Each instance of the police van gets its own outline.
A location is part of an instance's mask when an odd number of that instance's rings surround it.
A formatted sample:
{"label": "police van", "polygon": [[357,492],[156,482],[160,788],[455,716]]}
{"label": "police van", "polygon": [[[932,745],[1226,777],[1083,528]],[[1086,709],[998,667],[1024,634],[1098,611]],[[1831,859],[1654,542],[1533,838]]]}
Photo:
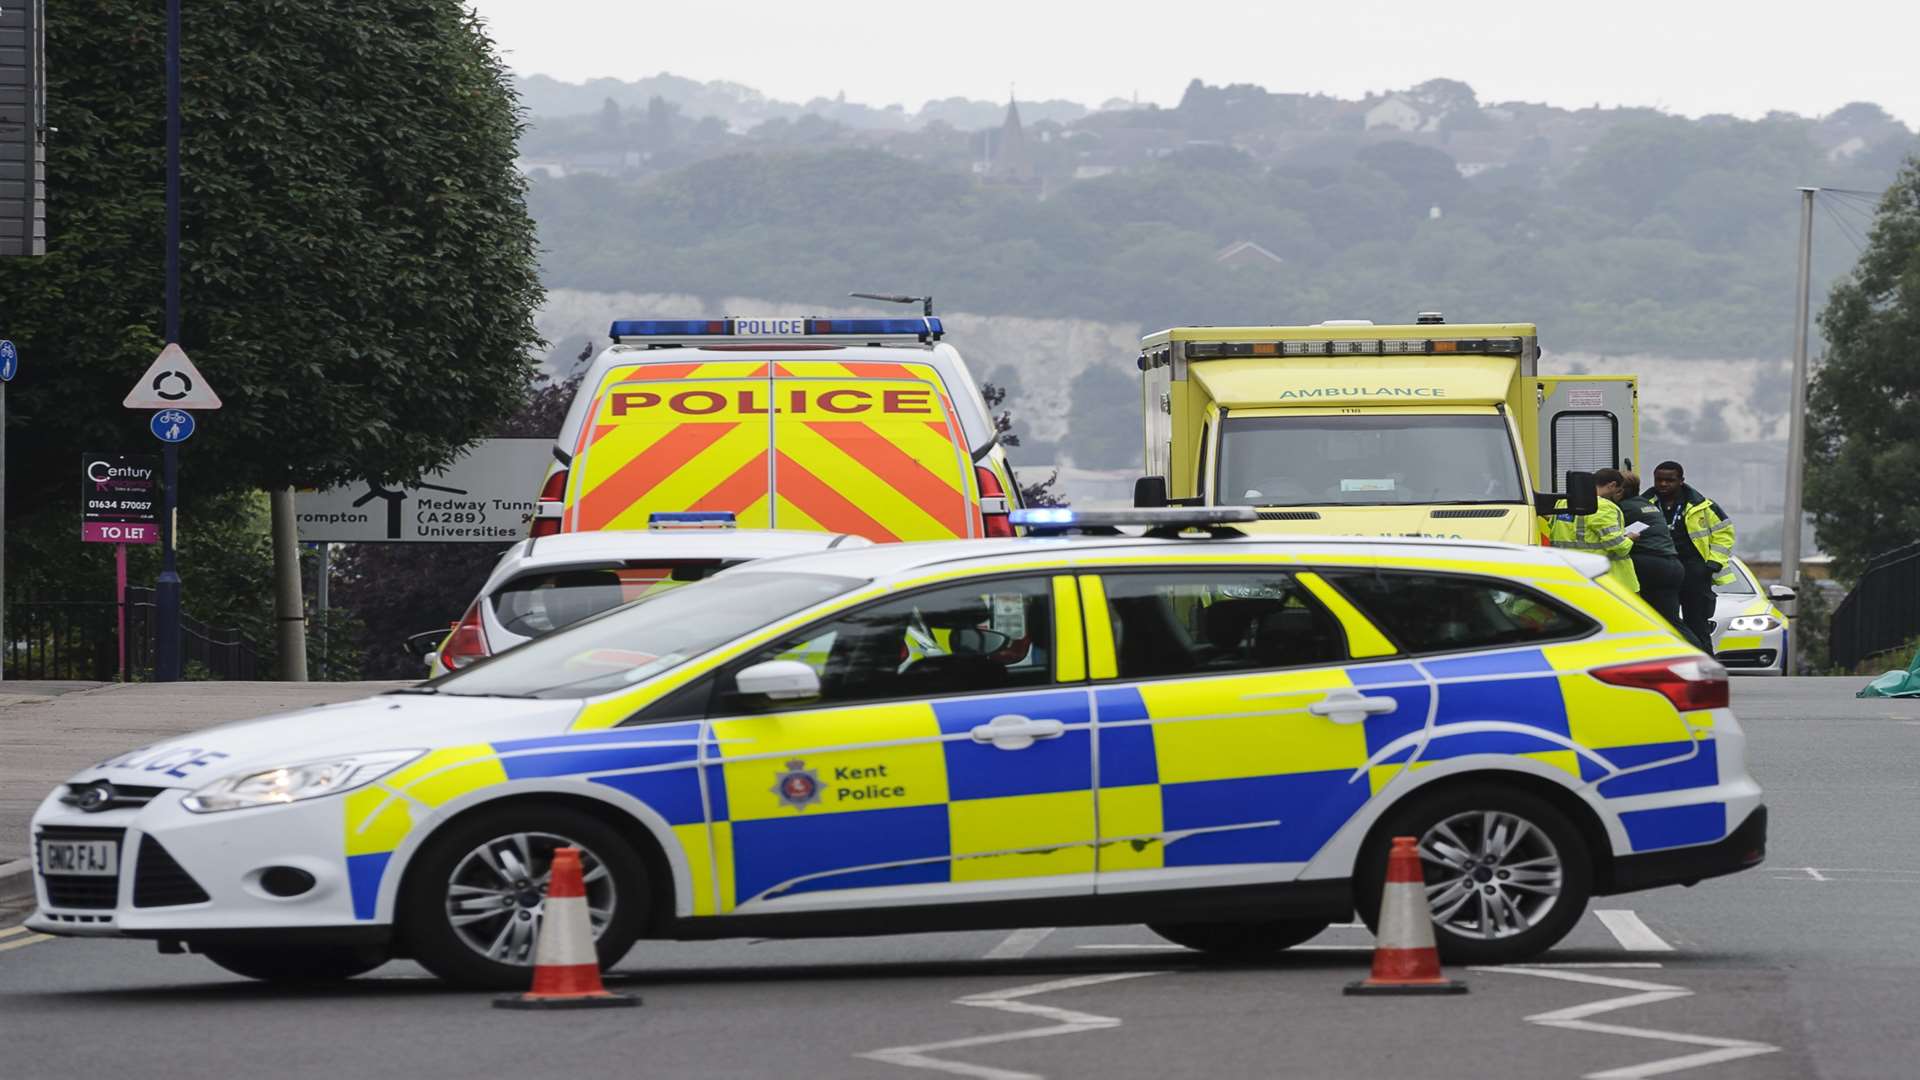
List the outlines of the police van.
{"label": "police van", "polygon": [[877,542],[1013,536],[1008,512],[1019,505],[1019,492],[983,397],[959,352],[944,340],[941,319],[931,315],[903,318],[743,318],[615,321],[610,331],[613,342],[588,369],[556,442],[531,535],[644,527],[659,512],[731,511],[740,526],[851,533]]}

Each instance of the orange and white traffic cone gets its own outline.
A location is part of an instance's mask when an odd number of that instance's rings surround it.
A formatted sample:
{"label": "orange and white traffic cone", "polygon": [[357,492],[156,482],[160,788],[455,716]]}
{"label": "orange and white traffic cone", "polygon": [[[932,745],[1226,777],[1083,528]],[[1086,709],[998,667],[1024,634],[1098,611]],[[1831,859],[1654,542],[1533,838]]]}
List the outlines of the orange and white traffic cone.
{"label": "orange and white traffic cone", "polygon": [[611,993],[604,988],[592,933],[579,849],[565,846],[554,851],[541,929],[536,943],[534,976],[530,992],[496,998],[493,1005],[503,1008],[542,1009],[638,1006],[642,1002],[635,996]]}
{"label": "orange and white traffic cone", "polygon": [[1467,984],[1446,978],[1440,967],[1416,837],[1393,837],[1381,904],[1371,974],[1367,979],[1347,985],[1344,992],[1350,995],[1458,994],[1468,992]]}

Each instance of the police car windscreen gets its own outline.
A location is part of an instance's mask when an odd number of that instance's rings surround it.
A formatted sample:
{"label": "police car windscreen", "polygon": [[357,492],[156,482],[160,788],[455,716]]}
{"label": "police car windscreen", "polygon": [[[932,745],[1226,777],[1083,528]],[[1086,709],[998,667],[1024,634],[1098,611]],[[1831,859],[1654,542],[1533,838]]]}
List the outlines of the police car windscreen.
{"label": "police car windscreen", "polygon": [[669,670],[717,646],[864,584],[860,579],[814,574],[741,572],[661,592],[634,604],[613,608],[431,682],[440,693],[452,695],[554,698],[581,698],[617,691]]}
{"label": "police car windscreen", "polygon": [[1505,419],[1498,414],[1418,415],[1378,414],[1357,416],[1228,417],[1221,427],[1216,503],[1226,505],[1289,506],[1526,502]]}

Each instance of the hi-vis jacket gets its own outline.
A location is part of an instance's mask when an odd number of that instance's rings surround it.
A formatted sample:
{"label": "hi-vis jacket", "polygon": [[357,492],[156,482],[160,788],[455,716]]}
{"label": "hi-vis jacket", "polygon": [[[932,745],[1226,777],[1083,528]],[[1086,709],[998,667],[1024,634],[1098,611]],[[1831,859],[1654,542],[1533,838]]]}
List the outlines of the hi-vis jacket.
{"label": "hi-vis jacket", "polygon": [[1627,588],[1637,593],[1640,586],[1631,560],[1632,540],[1625,532],[1624,518],[1617,504],[1605,498],[1599,498],[1596,513],[1577,517],[1564,511],[1564,500],[1557,506],[1561,511],[1549,521],[1549,541],[1552,546],[1602,554],[1610,560],[1610,575]]}
{"label": "hi-vis jacket", "polygon": [[1735,536],[1734,525],[1724,512],[1711,500],[1687,485],[1682,487],[1680,503],[1686,508],[1679,521],[1674,522],[1673,530],[1677,535],[1684,531],[1686,538],[1707,564],[1721,568],[1712,578],[1715,585],[1732,584],[1736,575],[1731,565]]}

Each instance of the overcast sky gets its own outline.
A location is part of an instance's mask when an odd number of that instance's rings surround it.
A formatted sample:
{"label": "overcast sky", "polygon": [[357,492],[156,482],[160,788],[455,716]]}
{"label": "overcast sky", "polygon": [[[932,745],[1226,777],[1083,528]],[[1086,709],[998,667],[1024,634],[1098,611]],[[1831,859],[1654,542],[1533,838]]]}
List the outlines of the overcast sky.
{"label": "overcast sky", "polygon": [[1324,2],[1201,0],[1119,3],[1108,0],[813,0],[468,0],[484,18],[513,70],[578,82],[593,77],[635,78],[661,72],[744,83],[777,98],[798,101],[845,92],[850,100],[918,109],[930,97],[1005,98],[1013,86],[1021,99],[1064,98],[1095,106],[1113,96],[1174,105],[1188,80],[1255,83],[1276,91],[1325,93],[1348,98],[1444,76],[1469,82],[1484,102],[1521,99],[1577,108],[1598,103],[1654,106],[1690,116],[1719,112],[1754,118],[1776,108],[1814,116],[1855,100],[1876,101],[1910,125],[1920,127],[1920,6],[1912,0],[1842,0],[1790,4],[1767,0],[1611,0],[1578,4],[1560,0],[1328,0]]}

